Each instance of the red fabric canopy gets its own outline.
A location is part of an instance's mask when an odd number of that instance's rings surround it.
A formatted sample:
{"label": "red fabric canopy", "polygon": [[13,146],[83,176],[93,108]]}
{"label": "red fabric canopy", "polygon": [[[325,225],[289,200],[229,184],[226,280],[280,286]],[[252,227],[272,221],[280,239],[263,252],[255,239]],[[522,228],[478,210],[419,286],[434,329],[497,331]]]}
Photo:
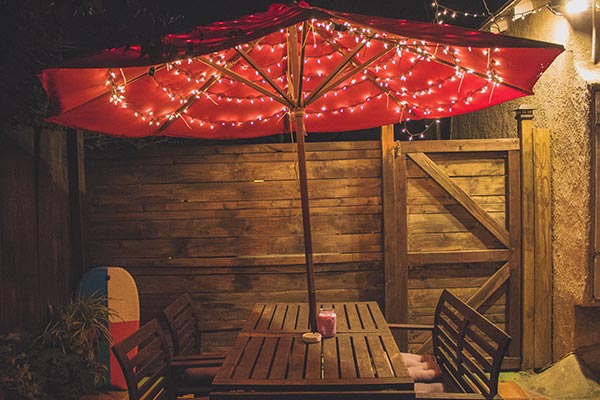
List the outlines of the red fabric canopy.
{"label": "red fabric canopy", "polygon": [[44,70],[39,77],[51,100],[51,114],[48,120],[63,125],[127,137],[158,135],[210,138],[237,138],[263,136],[290,131],[288,110],[303,110],[307,132],[348,131],[394,123],[409,119],[441,118],[473,111],[532,93],[532,88],[541,74],[563,50],[562,46],[449,26],[336,12],[301,4],[297,5],[272,5],[268,11],[196,28],[188,33],[167,35],[162,41],[172,56],[153,61],[136,46],[108,50],[70,61],[58,67]]}

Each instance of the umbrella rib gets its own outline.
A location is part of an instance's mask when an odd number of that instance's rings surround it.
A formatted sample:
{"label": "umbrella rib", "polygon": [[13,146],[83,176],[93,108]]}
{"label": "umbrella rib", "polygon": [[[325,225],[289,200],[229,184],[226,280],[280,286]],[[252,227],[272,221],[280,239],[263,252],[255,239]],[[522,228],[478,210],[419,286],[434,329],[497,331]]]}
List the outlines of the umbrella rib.
{"label": "umbrella rib", "polygon": [[[402,107],[405,107],[406,102],[397,97],[395,93],[388,88],[382,85],[377,82],[377,76],[371,71],[367,70],[366,72],[367,78],[376,88],[383,91],[393,99],[396,103]],[[336,43],[332,39],[330,35],[325,35],[324,29],[317,29],[317,34],[328,44],[336,51],[342,55],[342,56],[346,55],[343,49]],[[359,66],[359,61],[354,58],[351,61],[354,66]]]}
{"label": "umbrella rib", "polygon": [[[334,81],[330,80],[326,86],[320,87],[318,91],[315,91],[307,98],[306,103],[307,105],[311,103],[318,98],[323,94],[358,72],[362,69],[369,67],[370,65],[381,57],[393,50],[393,49],[388,48],[375,55],[368,60],[361,64],[355,66],[340,78]],[[347,65],[352,61],[353,56],[344,63]]]}
{"label": "umbrella rib", "polygon": [[[301,49],[299,63],[299,70],[300,68],[299,74],[297,80],[296,100],[298,107],[304,107],[302,94],[303,86],[304,62],[305,58],[306,46],[306,40],[308,32],[308,26],[305,20],[303,24],[303,29],[301,43]],[[297,49],[297,43],[296,46]]]}
{"label": "umbrella rib", "polygon": [[243,83],[259,92],[288,107],[293,108],[293,103],[290,102],[287,96],[282,98],[262,87],[258,85],[246,78],[228,68],[224,67],[202,57],[196,58],[203,63],[218,70],[231,77],[239,82]]}
{"label": "umbrella rib", "polygon": [[[287,29],[288,35],[287,39],[288,61],[288,67],[286,74],[288,81],[288,90],[290,93],[295,104],[299,103],[300,92],[297,90],[301,82],[300,75],[300,69],[298,61],[297,31],[293,25],[294,29]],[[291,74],[289,73],[291,68]]]}
{"label": "umbrella rib", "polygon": [[244,52],[240,47],[241,46],[237,46],[233,49],[245,60],[250,64],[273,89],[278,92],[281,97],[287,100],[288,102],[293,104],[293,100],[289,98],[287,94],[281,89],[263,69],[250,57],[248,53]]}
{"label": "umbrella rib", "polygon": [[[298,41],[297,31],[294,25],[294,29],[288,29],[288,61],[292,71],[291,87],[292,99],[298,109],[303,107],[302,100],[302,90],[304,69],[305,47],[307,32],[307,24],[304,20],[303,25],[301,43],[301,50],[299,55],[298,52]],[[290,80],[288,75],[288,82]]]}
{"label": "umbrella rib", "polygon": [[[212,86],[222,77],[222,73],[218,74],[213,74],[210,79],[201,86],[198,92],[189,97],[187,101],[180,107],[174,113],[176,117],[180,117],[181,113],[190,107],[195,103],[199,96],[206,92]],[[159,133],[165,130],[176,121],[176,118],[166,121],[159,129]],[[240,60],[240,56],[237,53],[228,60],[229,63],[235,64]]]}
{"label": "umbrella rib", "polygon": [[349,64],[352,59],[366,44],[369,40],[363,40],[349,53],[346,56],[342,61],[330,75],[308,96],[304,103],[306,105],[311,104],[314,99],[315,99],[323,93],[323,89],[332,81],[338,77],[346,66]]}

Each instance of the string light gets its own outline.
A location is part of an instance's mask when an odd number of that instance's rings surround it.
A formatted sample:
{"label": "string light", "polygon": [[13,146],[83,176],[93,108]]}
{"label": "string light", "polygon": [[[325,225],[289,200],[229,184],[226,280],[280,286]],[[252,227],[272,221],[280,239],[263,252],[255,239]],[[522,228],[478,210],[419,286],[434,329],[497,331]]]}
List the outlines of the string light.
{"label": "string light", "polygon": [[437,119],[436,120],[425,124],[424,128],[418,132],[412,132],[409,128],[407,124],[410,120],[403,121],[403,126],[401,132],[407,135],[408,140],[411,141],[416,138],[420,139],[424,139],[427,133],[432,126],[440,124],[441,120]]}
{"label": "string light", "polygon": [[[318,110],[307,105],[305,118],[312,119],[365,110],[372,104],[379,108],[384,104],[389,111],[409,119],[430,118],[450,112],[459,107],[470,105],[477,97],[485,96],[492,102],[495,88],[504,81],[497,71],[499,64],[495,57],[498,49],[468,49],[471,60],[479,50],[487,65],[486,71],[477,73],[462,64],[461,50],[449,46],[401,37],[364,27],[355,26],[345,21],[315,21],[308,26],[314,40],[308,44],[305,59],[304,83],[301,98],[309,98],[313,90],[308,83],[317,79],[317,88],[326,75],[322,63],[326,60],[330,63],[340,62],[351,54],[353,46],[363,44],[365,49],[353,57],[354,71],[345,79],[337,81],[320,96],[324,99],[339,97],[335,106],[328,100]],[[243,44],[239,47],[255,59],[268,60],[257,69],[250,63],[231,62],[235,53],[232,49],[196,57],[189,57],[152,67],[148,74],[156,85],[158,93],[162,93],[173,105],[166,101],[160,113],[134,104],[127,99],[127,80],[122,72],[122,80],[112,69],[108,69],[106,83],[110,88],[109,102],[128,111],[148,125],[159,126],[181,119],[188,129],[203,128],[207,129],[248,127],[281,121],[289,110],[274,101],[280,94],[267,95],[266,91],[272,91],[271,85],[279,85],[282,91],[289,92],[287,48],[284,44],[259,43],[255,45]],[[218,106],[230,103],[238,104],[275,103],[265,109],[268,114],[244,118],[237,115],[235,121],[215,118],[198,117],[191,106],[195,101],[204,99]],[[436,63],[451,69],[447,75],[425,82],[419,87],[414,87],[414,72],[423,63]],[[360,99],[348,104],[341,104],[343,91],[359,89],[366,94]],[[361,70],[361,63],[373,55],[367,55],[375,46],[389,51],[374,63],[369,63]],[[253,84],[265,88],[263,92],[236,94],[243,85]],[[483,81],[475,89],[472,81],[468,92],[462,90],[464,80],[468,75]],[[439,96],[442,91],[448,98],[439,98],[436,107],[422,101],[431,96]],[[420,137],[426,132],[410,132],[407,128],[409,139]],[[331,38],[320,37],[323,29]],[[457,91],[453,93],[449,85],[457,86]],[[226,71],[234,71],[228,77]]]}
{"label": "string light", "polygon": [[450,18],[455,19],[458,17],[462,17],[478,19],[491,17],[493,15],[490,11],[488,6],[486,0],[481,0],[486,11],[477,12],[463,11],[448,7],[442,4],[437,0],[433,0],[431,5],[434,9],[434,22],[439,24],[443,24],[445,18]]}

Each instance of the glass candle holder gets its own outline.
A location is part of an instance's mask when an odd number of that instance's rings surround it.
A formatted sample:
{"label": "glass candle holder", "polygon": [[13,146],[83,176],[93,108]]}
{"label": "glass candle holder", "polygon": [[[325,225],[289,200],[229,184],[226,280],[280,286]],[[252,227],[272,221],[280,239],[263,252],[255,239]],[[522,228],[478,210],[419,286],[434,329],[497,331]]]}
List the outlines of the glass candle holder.
{"label": "glass candle holder", "polygon": [[335,336],[336,332],[336,320],[337,318],[335,310],[331,308],[321,308],[318,315],[317,321],[317,325],[318,331],[322,336],[326,338]]}

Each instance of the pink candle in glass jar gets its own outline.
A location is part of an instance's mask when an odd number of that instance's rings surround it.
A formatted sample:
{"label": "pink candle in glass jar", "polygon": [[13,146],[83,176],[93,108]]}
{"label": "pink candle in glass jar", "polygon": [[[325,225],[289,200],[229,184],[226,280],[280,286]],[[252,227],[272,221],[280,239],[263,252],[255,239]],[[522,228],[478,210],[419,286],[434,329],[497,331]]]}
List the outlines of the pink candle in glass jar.
{"label": "pink candle in glass jar", "polygon": [[335,336],[336,332],[336,315],[335,311],[331,308],[321,308],[318,315],[317,322],[318,331],[322,337],[331,337]]}

